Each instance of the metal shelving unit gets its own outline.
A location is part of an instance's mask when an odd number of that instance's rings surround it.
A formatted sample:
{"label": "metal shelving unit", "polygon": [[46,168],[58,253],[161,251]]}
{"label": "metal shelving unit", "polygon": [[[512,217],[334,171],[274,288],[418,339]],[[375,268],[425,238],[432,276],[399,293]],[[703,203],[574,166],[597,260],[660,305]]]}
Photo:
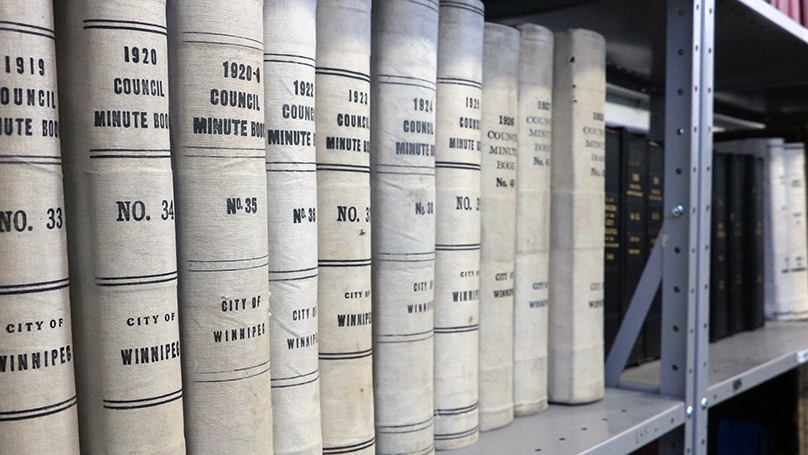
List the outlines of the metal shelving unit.
{"label": "metal shelving unit", "polygon": [[[739,334],[712,345],[708,344],[712,138],[714,111],[753,122],[777,124],[808,119],[808,31],[761,0],[487,0],[487,19],[509,24],[533,22],[557,31],[573,28],[588,28],[604,35],[607,43],[607,82],[649,95],[651,108],[651,138],[666,143],[665,222],[660,240],[652,253],[606,365],[608,389],[602,402],[576,406],[554,405],[537,416],[519,418],[506,428],[482,434],[478,444],[455,452],[459,455],[500,453],[513,454],[624,454],[660,438],[660,454],[706,454],[707,416],[710,407],[766,381],[808,360],[808,323],[769,323],[761,330]],[[662,321],[662,355],[659,361],[622,371],[655,293],[661,284],[663,298]]]}

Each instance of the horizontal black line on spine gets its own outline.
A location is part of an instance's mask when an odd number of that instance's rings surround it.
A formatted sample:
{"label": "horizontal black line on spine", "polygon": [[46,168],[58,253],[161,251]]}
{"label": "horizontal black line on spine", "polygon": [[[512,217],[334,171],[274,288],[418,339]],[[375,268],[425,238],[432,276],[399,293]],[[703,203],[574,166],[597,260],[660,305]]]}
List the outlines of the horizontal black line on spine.
{"label": "horizontal black line on spine", "polygon": [[147,403],[136,405],[125,406],[119,405],[104,405],[104,409],[119,410],[126,410],[139,409],[153,407],[158,406],[172,402],[182,398],[182,394],[176,396],[159,402]]}
{"label": "horizontal black line on spine", "polygon": [[133,149],[127,148],[103,148],[99,149],[89,149],[89,153],[100,152],[170,152],[170,149],[145,149],[137,148]]}
{"label": "horizontal black line on spine", "polygon": [[2,419],[2,416],[11,415],[27,414],[28,413],[47,410],[62,406],[68,403],[77,399],[76,394],[66,400],[50,405],[27,409],[22,410],[10,411],[4,411],[0,412],[0,419]]}
{"label": "horizontal black line on spine", "polygon": [[13,289],[29,287],[43,286],[52,284],[61,283],[69,281],[69,277],[67,277],[62,279],[31,283],[10,285],[0,285],[0,290],[5,289]]}
{"label": "horizontal black line on spine", "polygon": [[224,263],[243,262],[255,260],[264,259],[268,257],[268,255],[264,255],[262,256],[249,258],[235,259],[208,260],[188,260],[185,262],[194,263]]}
{"label": "horizontal black line on spine", "polygon": [[438,249],[438,247],[444,248],[461,247],[480,247],[481,245],[480,243],[477,243],[473,244],[436,244],[436,249]]}
{"label": "horizontal black line on spine", "polygon": [[240,150],[259,151],[263,151],[266,149],[262,147],[261,148],[241,147],[219,147],[197,146],[183,146],[183,148],[190,149],[195,149],[218,150]]}
{"label": "horizontal black line on spine", "polygon": [[433,329],[428,329],[430,330],[408,334],[377,334],[373,336],[378,337],[402,337],[417,336],[421,335],[430,334],[433,332]]}
{"label": "horizontal black line on spine", "polygon": [[433,87],[428,86],[419,84],[402,82],[382,81],[378,81],[378,83],[383,84],[395,85],[410,86],[423,88],[427,89],[431,91],[437,90]]}
{"label": "horizontal black line on spine", "polygon": [[400,260],[392,259],[386,259],[380,258],[376,260],[379,262],[396,262],[407,263],[428,262],[434,262],[435,260],[434,258],[430,259],[404,259]]}
{"label": "horizontal black line on spine", "polygon": [[78,404],[75,396],[62,404],[56,405],[57,407],[48,406],[47,409],[34,414],[24,415],[15,415],[6,417],[0,416],[0,422],[25,420],[38,418],[59,413],[69,409]]}
{"label": "horizontal black line on spine", "polygon": [[303,382],[293,384],[281,385],[271,385],[271,389],[276,389],[294,387],[300,386],[312,383],[318,381],[320,377],[319,374],[314,378]]}
{"label": "horizontal black line on spine", "polygon": [[318,66],[317,69],[319,71],[326,71],[338,73],[343,73],[348,74],[365,77],[369,80],[370,78],[370,74],[341,68],[326,67]]}
{"label": "horizontal black line on spine", "polygon": [[270,59],[264,59],[263,61],[266,63],[284,63],[300,65],[309,67],[314,68],[314,64],[309,63],[305,62],[299,62],[290,60]]}
{"label": "horizontal black line on spine", "polygon": [[104,403],[117,404],[130,404],[158,400],[172,396],[177,394],[181,394],[182,389],[178,389],[178,390],[168,393],[156,396],[150,397],[131,400],[103,400]]}
{"label": "horizontal black line on spine", "polygon": [[438,77],[437,80],[438,84],[442,83],[464,85],[471,86],[477,88],[482,88],[482,82],[465,79],[460,78]]}
{"label": "horizontal black line on spine", "polygon": [[389,78],[400,79],[410,80],[424,82],[433,85],[436,83],[431,80],[420,78],[408,76],[395,75],[387,74],[380,74],[382,75],[377,75],[378,78],[387,77]]}
{"label": "horizontal black line on spine", "polygon": [[136,286],[161,283],[173,281],[178,280],[177,275],[172,277],[151,280],[147,281],[128,282],[106,283],[96,283],[97,286],[104,287],[115,287]]}
{"label": "horizontal black line on spine", "polygon": [[290,377],[280,378],[272,378],[271,381],[282,381],[286,380],[297,379],[305,377],[310,376],[319,372],[319,369],[318,369],[311,372],[300,375]]}
{"label": "horizontal black line on spine", "polygon": [[435,409],[434,415],[439,416],[459,415],[466,413],[471,412],[479,408],[479,401],[468,406],[456,408]]}
{"label": "horizontal black line on spine", "polygon": [[18,22],[0,20],[0,25],[6,24],[8,25],[12,25],[31,28],[46,32],[53,33],[54,33],[54,30],[52,29],[47,28],[30,24]]}
{"label": "horizontal black line on spine", "polygon": [[429,4],[419,2],[412,0],[406,0],[409,1],[411,3],[426,7],[427,8],[436,12],[437,14],[439,11],[439,10],[433,6]]}
{"label": "horizontal black line on spine", "polygon": [[356,444],[343,446],[331,447],[323,447],[322,451],[323,455],[333,455],[351,453],[355,452],[371,447],[375,444],[375,437],[369,440]]}
{"label": "horizontal black line on spine", "polygon": [[257,47],[246,45],[234,43],[218,42],[214,41],[192,40],[184,40],[183,43],[196,44],[208,44],[228,46],[239,47],[251,49],[259,51],[263,51],[263,49]]}
{"label": "horizontal black line on spine", "polygon": [[478,324],[473,325],[462,326],[450,327],[435,327],[434,332],[439,334],[460,333],[471,332],[480,330]]}
{"label": "horizontal black line on spine", "polygon": [[218,383],[233,382],[251,378],[255,377],[268,373],[270,369],[269,367],[257,373],[247,376],[239,378],[226,379],[218,380],[195,380],[194,383]]}
{"label": "horizontal black line on spine", "polygon": [[47,38],[55,41],[55,36],[39,32],[27,30],[15,29],[17,28],[0,27],[0,31],[7,31],[38,36]]}
{"label": "horizontal black line on spine", "polygon": [[373,348],[361,351],[328,353],[326,352],[319,352],[319,360],[348,360],[364,358],[371,356],[373,352]]}
{"label": "horizontal black line on spine", "polygon": [[264,52],[264,55],[285,57],[294,57],[309,60],[313,62],[315,61],[315,58],[314,58],[307,56],[296,54],[274,53]]}
{"label": "horizontal black line on spine", "polygon": [[65,283],[48,287],[30,290],[22,289],[6,291],[0,291],[0,296],[5,295],[21,295],[38,293],[51,291],[66,288],[69,286],[69,282]]}
{"label": "horizontal black line on spine", "polygon": [[112,280],[126,280],[139,279],[161,277],[178,274],[176,270],[173,271],[157,274],[144,275],[134,276],[129,276],[107,277],[94,277],[98,280],[105,280],[103,281]]}
{"label": "horizontal black line on spine", "polygon": [[480,8],[470,5],[462,3],[449,1],[440,1],[440,7],[446,7],[464,9],[478,14],[484,17],[484,10]]}
{"label": "horizontal black line on spine", "polygon": [[436,161],[435,163],[435,167],[438,167],[440,165],[448,165],[461,166],[472,167],[477,169],[481,169],[481,165],[477,163],[462,162],[446,161]]}
{"label": "horizontal black line on spine", "polygon": [[368,267],[372,265],[370,261],[364,263],[344,263],[340,264],[336,263],[321,264],[318,266],[325,268],[341,268],[346,267],[344,268],[351,267]]}
{"label": "horizontal black line on spine", "polygon": [[339,168],[333,168],[317,166],[317,171],[332,172],[338,172],[359,173],[370,174],[370,169],[361,169]]}
{"label": "horizontal black line on spine", "polygon": [[372,260],[372,258],[367,258],[365,259],[320,259],[319,262],[320,264],[327,263],[343,263],[350,262],[352,263],[367,262]]}
{"label": "horizontal black line on spine", "polygon": [[349,74],[346,72],[330,70],[331,69],[316,68],[315,73],[318,75],[325,75],[341,77],[353,79],[362,81],[370,84],[370,77],[366,75],[359,73],[353,74]]}
{"label": "horizontal black line on spine", "polygon": [[392,253],[378,252],[377,254],[381,255],[400,256],[412,256],[425,255],[434,254],[435,253],[434,249],[433,251],[423,252],[400,253]]}
{"label": "horizontal black line on spine", "polygon": [[107,159],[111,158],[116,159],[164,159],[171,158],[171,155],[91,155],[89,159]]}
{"label": "horizontal black line on spine", "polygon": [[376,424],[376,428],[410,428],[424,425],[428,425],[423,428],[428,428],[433,422],[435,418],[431,416],[427,419],[423,421],[411,424],[392,425],[388,425]]}
{"label": "horizontal black line on spine", "polygon": [[271,359],[267,359],[267,360],[259,364],[247,367],[239,368],[231,370],[221,371],[203,372],[199,372],[193,373],[198,375],[207,374],[216,374],[229,373],[248,370],[260,367],[269,364],[270,360]]}
{"label": "horizontal black line on spine", "polygon": [[82,28],[87,29],[100,29],[117,30],[138,31],[146,33],[159,34],[167,37],[167,32],[158,30],[152,30],[131,26],[123,26],[101,25],[86,25]]}
{"label": "horizontal black line on spine", "polygon": [[294,278],[284,279],[273,279],[267,280],[270,282],[278,282],[295,281],[307,279],[316,277],[319,275],[317,274],[313,274],[307,276]]}
{"label": "horizontal black line on spine", "polygon": [[266,164],[302,164],[315,165],[316,163],[317,162],[309,161],[267,161]]}
{"label": "horizontal black line on spine", "polygon": [[197,270],[187,269],[188,273],[199,272],[221,272],[238,271],[254,269],[268,266],[268,262],[253,266],[242,267],[236,268],[221,269],[201,270]]}
{"label": "horizontal black line on spine", "polygon": [[437,246],[436,251],[474,251],[481,250],[481,247],[477,246],[479,247],[438,247]]}
{"label": "horizontal black line on spine", "polygon": [[273,274],[294,273],[308,271],[317,270],[317,266],[313,267],[312,267],[301,269],[291,270],[281,271],[271,270],[267,273]]}
{"label": "horizontal black line on spine", "polygon": [[202,158],[225,159],[260,159],[265,160],[265,155],[242,156],[236,155],[230,155],[226,156],[218,155],[199,155],[185,154],[184,157],[195,158]]}
{"label": "horizontal black line on spine", "polygon": [[286,172],[307,173],[312,173],[317,171],[315,169],[307,170],[284,170],[266,169],[266,172],[278,173],[282,172]]}
{"label": "horizontal black line on spine", "polygon": [[9,158],[33,158],[47,160],[60,160],[63,158],[59,155],[55,156],[31,155],[15,154],[9,155],[5,154],[0,155],[0,159]]}
{"label": "horizontal black line on spine", "polygon": [[330,163],[315,163],[318,168],[323,167],[349,168],[365,169],[369,170],[371,166],[367,165],[354,165],[350,164]]}
{"label": "horizontal black line on spine", "polygon": [[262,41],[247,37],[236,35],[220,33],[210,32],[189,31],[185,31],[184,34],[199,34],[204,35],[223,36],[240,39],[253,42],[261,45],[265,44]]}
{"label": "horizontal black line on spine", "polygon": [[51,166],[61,166],[62,164],[61,160],[52,162],[46,162],[31,160],[5,160],[0,156],[0,164],[29,164]]}
{"label": "horizontal black line on spine", "polygon": [[401,340],[389,340],[391,341],[383,340],[377,340],[377,343],[384,344],[397,344],[412,343],[424,341],[428,340],[434,337],[431,333],[429,336],[426,336],[422,338],[417,339]]}
{"label": "horizontal black line on spine", "polygon": [[149,26],[166,30],[166,26],[159,24],[152,23],[139,21],[121,20],[107,19],[87,19],[82,22],[87,23],[92,23],[96,22],[103,23],[112,23],[129,24],[142,25]]}
{"label": "horizontal black line on spine", "polygon": [[463,432],[443,434],[435,434],[434,436],[435,440],[444,441],[449,440],[460,439],[469,436],[478,432],[478,426],[476,426],[469,430]]}

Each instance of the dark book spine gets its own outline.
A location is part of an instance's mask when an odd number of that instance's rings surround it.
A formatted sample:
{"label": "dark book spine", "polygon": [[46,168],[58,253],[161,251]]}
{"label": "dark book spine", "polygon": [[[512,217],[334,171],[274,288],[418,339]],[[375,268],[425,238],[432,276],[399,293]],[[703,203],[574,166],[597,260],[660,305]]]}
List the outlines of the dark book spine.
{"label": "dark book spine", "polygon": [[[621,245],[623,249],[621,309],[621,316],[627,312],[629,306],[644,268],[647,257],[646,229],[647,149],[648,142],[647,137],[630,133],[623,131],[621,146],[621,212],[623,227]],[[643,360],[644,340],[643,332],[641,330],[627,364],[636,364]]]}
{"label": "dark book spine", "polygon": [[712,250],[711,257],[710,292],[710,341],[716,341],[728,336],[727,291],[728,291],[727,276],[727,163],[727,155],[715,154],[713,161],[712,214],[711,239]]}
{"label": "dark book spine", "polygon": [[727,187],[728,233],[727,249],[728,257],[727,265],[728,275],[728,331],[730,335],[740,332],[744,330],[744,308],[747,304],[744,289],[744,277],[745,271],[744,254],[747,244],[744,240],[744,197],[746,186],[746,157],[742,155],[731,155],[727,155]]}
{"label": "dark book spine", "polygon": [[[648,146],[647,165],[648,184],[646,210],[647,234],[647,250],[649,257],[663,223],[664,153],[662,146],[657,143],[650,142]],[[661,293],[658,289],[647,316],[644,329],[645,345],[645,359],[651,359],[660,358],[661,348]]]}
{"label": "dark book spine", "polygon": [[605,354],[608,354],[619,329],[621,319],[620,314],[620,269],[622,261],[621,238],[620,199],[620,130],[606,129],[605,150],[606,169],[605,182],[605,251],[604,274],[604,330]]}
{"label": "dark book spine", "polygon": [[745,243],[743,266],[744,274],[743,280],[746,303],[744,307],[744,330],[753,330],[764,325],[765,318],[764,313],[763,262],[763,188],[764,182],[763,161],[760,157],[746,155],[746,184],[744,188],[744,220],[743,235]]}

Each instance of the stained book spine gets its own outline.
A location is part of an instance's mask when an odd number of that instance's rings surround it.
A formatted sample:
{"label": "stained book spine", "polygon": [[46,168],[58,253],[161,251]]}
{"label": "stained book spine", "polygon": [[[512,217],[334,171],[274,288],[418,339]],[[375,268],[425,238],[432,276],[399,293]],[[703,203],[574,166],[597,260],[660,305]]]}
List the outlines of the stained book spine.
{"label": "stained book spine", "polygon": [[63,23],[60,61],[62,113],[63,153],[67,170],[66,189],[72,296],[75,323],[81,440],[82,450],[88,453],[185,454],[183,431],[181,353],[177,299],[177,271],[173,180],[170,151],[168,66],[165,0],[145,0],[127,3],[95,1],[60,2],[56,16]]}
{"label": "stained book spine", "polygon": [[514,413],[518,416],[537,413],[547,407],[547,323],[549,283],[551,164],[553,45],[553,35],[550,30],[533,24],[520,25],[520,44],[518,106],[518,131],[515,278],[514,286]]}
{"label": "stained book spine", "polygon": [[480,276],[480,429],[484,431],[500,428],[514,419],[513,386],[513,298],[515,251],[516,182],[518,95],[519,51],[520,37],[517,29],[499,24],[485,23],[481,131],[482,135],[481,182],[481,253]]}
{"label": "stained book spine", "polygon": [[371,185],[372,191],[373,291],[374,381],[375,419],[378,455],[399,454],[403,453],[425,455],[433,452],[433,348],[435,253],[435,102],[437,61],[438,1],[377,0],[373,2],[371,81]]}
{"label": "stained book spine", "polygon": [[169,3],[169,34],[171,42],[171,90],[172,150],[176,175],[178,242],[184,358],[186,436],[190,453],[272,453],[269,320],[267,213],[264,131],[264,93],[262,1],[255,0],[205,1],[179,0]]}
{"label": "stained book spine", "polygon": [[551,401],[566,403],[584,403],[602,398],[604,393],[603,331],[604,179],[605,43],[603,37],[591,31],[576,29],[555,34],[554,63],[551,231],[549,349],[549,397]]}
{"label": "stained book spine", "polygon": [[319,220],[319,284],[318,288],[319,344],[323,451],[325,455],[352,453],[369,455],[375,453],[372,354],[370,182],[370,0],[318,0],[317,5],[317,30],[316,107],[317,135],[316,152]]}
{"label": "stained book spine", "polygon": [[318,215],[315,134],[315,84],[316,24],[316,0],[264,0],[264,78],[265,101],[267,203],[269,250],[270,331],[273,425],[273,451],[280,455],[322,454],[320,407],[318,309]]}
{"label": "stained book spine", "polygon": [[476,441],[479,434],[479,404],[478,381],[480,230],[480,128],[483,33],[484,13],[482,1],[474,0],[448,0],[440,3],[440,14],[436,114],[436,208],[435,347],[434,371],[435,379],[435,445],[437,449],[452,449],[466,446]]}
{"label": "stained book spine", "polygon": [[808,319],[808,255],[806,251],[808,244],[806,225],[805,147],[803,143],[785,144],[784,150],[787,185],[788,226],[789,238],[788,247],[789,252],[788,275],[790,292],[787,298],[788,319]]}
{"label": "stained book spine", "polygon": [[72,342],[64,197],[62,187],[62,164],[58,125],[59,121],[53,7],[50,0],[10,0],[0,5],[0,55],[4,56],[4,70],[0,72],[0,102],[4,113],[0,129],[0,250],[6,260],[0,270],[0,321],[4,322],[0,336],[0,453],[19,454],[57,453],[71,455],[79,454],[79,444],[76,389],[74,379],[74,346]]}

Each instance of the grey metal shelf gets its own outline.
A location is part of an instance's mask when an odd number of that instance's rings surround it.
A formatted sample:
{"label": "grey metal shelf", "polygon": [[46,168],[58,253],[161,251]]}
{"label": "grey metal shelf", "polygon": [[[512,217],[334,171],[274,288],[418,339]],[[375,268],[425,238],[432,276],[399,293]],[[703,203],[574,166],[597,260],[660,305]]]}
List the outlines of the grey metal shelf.
{"label": "grey metal shelf", "polygon": [[552,405],[545,411],[536,415],[516,418],[514,422],[504,428],[481,434],[479,442],[470,447],[450,452],[454,455],[489,455],[498,453],[512,455],[535,455],[540,454],[557,455],[598,454],[611,455],[628,453],[654,440],[684,423],[684,403],[678,400],[653,394],[615,389],[607,389],[604,400],[584,405]]}
{"label": "grey metal shelf", "polygon": [[[709,371],[708,406],[716,405],[767,381],[808,361],[808,322],[778,322],[768,321],[763,328],[749,332],[743,332],[711,344],[709,348]],[[626,369],[621,377],[620,387],[651,392],[659,389],[661,376],[660,362],[657,361]]]}

